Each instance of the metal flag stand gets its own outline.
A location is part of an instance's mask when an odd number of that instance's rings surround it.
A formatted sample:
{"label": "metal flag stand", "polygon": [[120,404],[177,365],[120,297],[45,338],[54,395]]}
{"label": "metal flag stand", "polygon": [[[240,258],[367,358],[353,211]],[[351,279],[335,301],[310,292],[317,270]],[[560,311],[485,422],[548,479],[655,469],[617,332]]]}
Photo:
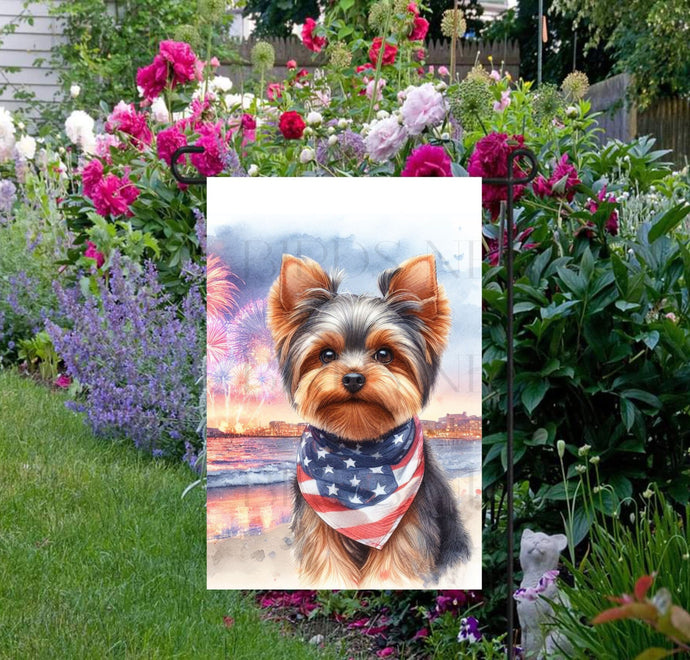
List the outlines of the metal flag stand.
{"label": "metal flag stand", "polygon": [[206,183],[206,177],[188,177],[181,174],[178,169],[178,159],[182,156],[188,153],[203,153],[206,148],[199,146],[185,146],[176,150],[171,157],[170,169],[175,179],[180,183],[188,185],[201,185]]}
{"label": "metal flag stand", "polygon": [[[513,259],[514,226],[513,219],[514,186],[528,184],[536,177],[538,168],[535,154],[529,149],[519,148],[508,154],[507,178],[483,178],[482,183],[507,187],[507,203],[505,217],[506,247],[507,335],[507,434],[506,438],[507,460],[506,490],[507,500],[507,592],[507,639],[506,646],[508,660],[514,660],[513,630],[514,626],[514,607],[512,594],[514,586],[513,569],[514,539],[514,499],[513,495],[514,475],[513,455],[514,417],[513,387],[514,373],[513,340],[513,288],[514,284]],[[514,162],[521,157],[530,161],[531,169],[525,176],[514,178]],[[503,237],[503,227],[499,225],[499,238]]]}
{"label": "metal flag stand", "polygon": [[[514,367],[513,348],[513,251],[514,233],[513,218],[514,186],[527,184],[537,176],[538,167],[535,154],[530,149],[520,148],[509,153],[508,158],[507,178],[483,178],[482,183],[507,187],[507,202],[505,218],[501,223],[505,223],[506,243],[507,337],[507,466],[506,484],[507,506],[507,558],[507,584],[508,588],[507,611],[507,656],[509,660],[514,659],[513,631],[514,625],[514,609],[512,596],[514,584],[513,556],[514,550],[514,499],[513,494],[514,476],[513,455],[514,417],[513,394]],[[180,157],[188,153],[202,153],[205,148],[197,146],[185,146],[176,150],[171,157],[171,172],[178,182],[188,185],[205,184],[206,177],[188,177],[181,174],[177,168],[177,162]],[[531,169],[525,176],[514,178],[514,162],[520,158],[526,158],[530,163]],[[499,238],[503,236],[503,226],[499,226]]]}

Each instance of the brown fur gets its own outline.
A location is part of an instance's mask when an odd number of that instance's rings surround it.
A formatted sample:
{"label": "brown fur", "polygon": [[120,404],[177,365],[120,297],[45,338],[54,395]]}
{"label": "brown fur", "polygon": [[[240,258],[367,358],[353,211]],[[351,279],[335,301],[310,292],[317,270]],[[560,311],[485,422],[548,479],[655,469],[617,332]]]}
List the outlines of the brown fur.
{"label": "brown fur", "polygon": [[[430,254],[406,260],[396,269],[382,274],[378,281],[385,300],[418,320],[418,331],[424,339],[424,347],[411,357],[406,354],[410,342],[395,324],[367,333],[365,349],[371,354],[381,348],[391,349],[394,359],[389,363],[381,363],[362,352],[348,353],[344,338],[337,332],[324,332],[305,345],[304,354],[292,357],[283,379],[297,410],[309,423],[348,440],[357,441],[378,438],[420,413],[425,396],[419,385],[423,359],[435,369],[447,342],[451,324],[449,301],[442,287],[437,284],[435,260]],[[453,495],[441,470],[425,446],[425,473],[417,495],[395,530],[380,551],[350,539],[331,528],[308,506],[295,482],[295,496],[292,528],[301,575],[312,583],[321,584],[337,582],[356,587],[391,581],[415,582],[434,576],[452,562],[469,556],[469,540],[459,517]],[[336,296],[338,277],[330,278],[315,261],[284,255],[280,274],[269,291],[268,318],[281,367],[286,364],[291,342],[301,325],[307,321],[314,308],[313,303]],[[352,372],[363,374],[367,386],[352,394],[343,387],[343,376]],[[338,359],[323,364],[320,355],[325,348],[337,352]]]}

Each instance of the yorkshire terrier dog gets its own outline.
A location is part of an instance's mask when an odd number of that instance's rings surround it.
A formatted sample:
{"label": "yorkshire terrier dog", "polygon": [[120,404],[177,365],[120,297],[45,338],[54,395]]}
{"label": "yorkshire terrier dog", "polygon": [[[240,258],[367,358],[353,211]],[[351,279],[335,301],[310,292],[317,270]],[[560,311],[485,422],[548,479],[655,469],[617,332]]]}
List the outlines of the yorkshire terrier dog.
{"label": "yorkshire terrier dog", "polygon": [[308,424],[299,447],[292,526],[300,575],[309,582],[358,586],[437,579],[445,569],[470,556],[470,543],[448,482],[424,440],[418,415],[429,399],[450,330],[450,306],[443,288],[438,286],[434,256],[418,256],[380,274],[378,282],[382,297],[337,293],[342,274],[328,276],[314,260],[284,254],[280,273],[268,296],[268,319],[289,401]]}

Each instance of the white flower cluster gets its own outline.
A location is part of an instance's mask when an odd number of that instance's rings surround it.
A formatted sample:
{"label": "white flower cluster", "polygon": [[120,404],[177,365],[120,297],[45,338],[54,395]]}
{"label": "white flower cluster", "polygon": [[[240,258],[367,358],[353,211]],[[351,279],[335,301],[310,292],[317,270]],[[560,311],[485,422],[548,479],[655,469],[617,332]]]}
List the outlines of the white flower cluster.
{"label": "white flower cluster", "polygon": [[0,107],[0,163],[6,161],[12,156],[15,143],[15,126],[11,114],[4,107]]}
{"label": "white flower cluster", "polygon": [[65,121],[65,131],[70,141],[82,148],[85,153],[94,153],[96,144],[94,129],[95,124],[94,119],[85,112],[80,110],[74,110]]}

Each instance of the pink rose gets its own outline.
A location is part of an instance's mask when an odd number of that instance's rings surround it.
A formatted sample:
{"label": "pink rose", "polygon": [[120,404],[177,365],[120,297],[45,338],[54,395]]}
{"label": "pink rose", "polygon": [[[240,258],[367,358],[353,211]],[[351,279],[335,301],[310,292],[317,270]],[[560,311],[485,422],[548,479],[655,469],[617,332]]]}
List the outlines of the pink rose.
{"label": "pink rose", "polygon": [[404,177],[452,177],[451,164],[451,160],[442,147],[427,144],[423,144],[412,151],[406,162],[405,167],[401,174]]}
{"label": "pink rose", "polygon": [[420,41],[424,40],[428,32],[429,28],[429,24],[427,20],[421,17],[415,17],[412,30],[409,36],[409,41]]}
{"label": "pink rose", "polygon": [[154,58],[153,63],[140,69],[137,74],[137,83],[144,91],[144,95],[148,100],[152,100],[159,95],[168,84],[173,88],[177,85],[194,80],[200,80],[202,65],[188,43],[166,40],[159,43],[159,52]]}
{"label": "pink rose", "polygon": [[84,194],[88,197],[92,198],[94,190],[101,180],[102,180],[104,171],[103,165],[99,159],[95,158],[82,168],[82,181]]}
{"label": "pink rose", "polygon": [[197,169],[202,176],[212,177],[222,172],[225,166],[225,158],[227,154],[227,149],[222,138],[220,124],[206,124],[199,126],[198,131],[201,136],[195,143],[196,146],[200,146],[204,148],[204,153],[192,154],[191,159],[192,163]]}
{"label": "pink rose", "polygon": [[426,83],[420,86],[408,89],[401,111],[404,124],[410,135],[419,135],[427,128],[438,126],[444,121],[447,111],[446,104],[442,94],[435,89],[433,83]]}
{"label": "pink rose", "polygon": [[84,253],[85,257],[93,259],[96,261],[96,267],[101,268],[105,261],[105,257],[103,253],[97,250],[96,246],[92,241],[87,241],[87,247]]}
{"label": "pink rose", "polygon": [[93,191],[93,201],[97,212],[104,217],[112,216],[125,215],[130,218],[133,214],[129,206],[138,198],[140,192],[136,186],[129,180],[128,175],[124,175],[121,179],[114,174],[110,173],[100,181]]}
{"label": "pink rose", "polygon": [[147,122],[147,116],[143,114],[137,113],[133,105],[120,101],[115,107],[109,116],[105,126],[107,131],[112,132],[119,131],[128,135],[132,138],[132,142],[141,150],[147,145],[151,144],[153,136]]}
{"label": "pink rose", "polygon": [[[157,151],[158,158],[165,161],[170,166],[173,153],[178,149],[186,145],[187,141],[186,136],[179,130],[177,126],[172,126],[159,132],[156,137]],[[185,157],[180,155],[177,162],[184,161]]]}
{"label": "pink rose", "polygon": [[314,35],[314,30],[317,24],[315,20],[311,18],[307,18],[302,29],[302,40],[305,47],[314,52],[320,52],[326,44],[326,38]]}
{"label": "pink rose", "polygon": [[396,116],[392,116],[374,123],[365,139],[365,147],[372,160],[379,162],[384,162],[396,155],[408,137],[407,131],[400,124]]}

